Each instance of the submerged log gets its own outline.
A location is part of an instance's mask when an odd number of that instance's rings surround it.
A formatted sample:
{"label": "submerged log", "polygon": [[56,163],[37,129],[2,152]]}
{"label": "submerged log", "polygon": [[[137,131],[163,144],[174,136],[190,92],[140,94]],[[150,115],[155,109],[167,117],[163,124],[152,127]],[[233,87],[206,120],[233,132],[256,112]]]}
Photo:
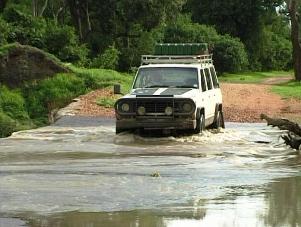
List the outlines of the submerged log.
{"label": "submerged log", "polygon": [[301,149],[301,128],[298,124],[291,121],[287,119],[271,118],[264,114],[262,114],[260,115],[261,119],[262,119],[266,120],[268,125],[269,125],[280,128],[282,130],[287,130],[289,131],[287,135],[284,135],[280,137],[286,142],[284,143],[290,146],[294,149],[299,150],[297,149]]}
{"label": "submerged log", "polygon": [[301,137],[297,136],[293,135],[295,134],[288,133],[288,135],[284,135],[280,137],[286,142],[284,143],[292,147],[293,149],[300,150],[301,148],[300,149],[301,143]]}
{"label": "submerged log", "polygon": [[301,136],[301,128],[298,124],[288,120],[289,119],[271,118],[264,114],[262,114],[260,115],[261,119],[262,119],[266,120],[268,125],[272,125],[272,126],[280,128],[282,130],[287,130],[294,133],[295,134],[299,136]]}

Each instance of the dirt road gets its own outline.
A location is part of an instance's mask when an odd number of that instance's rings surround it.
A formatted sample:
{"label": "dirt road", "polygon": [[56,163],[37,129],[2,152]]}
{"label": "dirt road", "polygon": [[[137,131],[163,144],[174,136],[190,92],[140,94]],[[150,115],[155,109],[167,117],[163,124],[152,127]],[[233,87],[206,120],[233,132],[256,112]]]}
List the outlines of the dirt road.
{"label": "dirt road", "polygon": [[275,117],[281,117],[296,120],[301,117],[301,101],[296,100],[292,99],[283,99],[278,95],[270,92],[272,86],[268,85],[248,84],[237,84],[225,83],[221,85],[223,96],[224,115],[225,114],[226,121],[243,122],[260,122],[260,114],[263,113]]}
{"label": "dirt road", "polygon": [[[293,100],[283,99],[278,95],[271,92],[271,85],[265,84],[240,84],[222,83],[221,87],[223,95],[223,104],[225,119],[226,121],[237,122],[261,122],[260,115],[262,113],[276,117],[282,117],[300,121],[301,117],[301,100]],[[99,116],[114,117],[114,109],[101,107],[96,104],[96,100],[103,97],[113,96],[111,89],[104,89],[95,91],[80,97],[80,101],[73,105],[72,110],[75,115],[88,116]]]}

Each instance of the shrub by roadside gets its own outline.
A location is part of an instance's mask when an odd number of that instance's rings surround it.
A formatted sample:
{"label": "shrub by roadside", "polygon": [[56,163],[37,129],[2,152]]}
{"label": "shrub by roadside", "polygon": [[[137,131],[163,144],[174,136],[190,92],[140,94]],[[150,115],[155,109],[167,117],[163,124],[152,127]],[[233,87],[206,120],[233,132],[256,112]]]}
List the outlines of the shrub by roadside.
{"label": "shrub by roadside", "polygon": [[2,137],[6,137],[10,135],[15,131],[16,131],[16,125],[15,121],[4,113],[0,111],[0,138]]}
{"label": "shrub by roadside", "polygon": [[31,120],[26,109],[25,100],[22,95],[22,93],[18,90],[11,90],[4,86],[1,86],[0,89],[0,137],[4,137],[10,135],[12,132],[33,127],[32,121]]}
{"label": "shrub by roadside", "polygon": [[96,69],[87,69],[77,68],[73,66],[68,66],[73,73],[60,73],[50,78],[38,81],[30,82],[17,89],[10,89],[4,86],[0,87],[0,137],[5,137],[16,131],[26,129],[43,126],[48,124],[48,114],[52,111],[63,107],[70,103],[74,98],[86,93],[91,90],[108,87],[118,83],[122,84],[124,91],[128,90],[131,84],[133,76],[126,74],[122,74],[112,70]]}

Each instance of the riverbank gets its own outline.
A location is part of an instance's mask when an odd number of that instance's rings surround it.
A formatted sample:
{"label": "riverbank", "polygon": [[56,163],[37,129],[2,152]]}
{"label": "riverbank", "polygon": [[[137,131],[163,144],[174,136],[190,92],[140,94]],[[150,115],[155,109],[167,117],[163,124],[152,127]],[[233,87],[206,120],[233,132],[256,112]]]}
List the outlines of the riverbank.
{"label": "riverbank", "polygon": [[[284,99],[279,95],[271,92],[273,85],[261,84],[249,84],[227,83],[221,83],[221,88],[223,95],[223,104],[225,119],[226,121],[235,122],[247,122],[251,123],[256,122],[263,122],[260,118],[260,113],[265,113],[273,117],[287,118],[301,123],[301,100],[291,98],[289,99]],[[113,95],[113,89],[108,88],[93,91],[85,95],[79,97],[76,102],[69,106],[67,108],[69,115],[82,116],[93,116],[97,117],[101,116],[114,118],[114,109],[111,107],[105,107],[98,104],[99,100],[106,99],[113,100],[119,97]]]}

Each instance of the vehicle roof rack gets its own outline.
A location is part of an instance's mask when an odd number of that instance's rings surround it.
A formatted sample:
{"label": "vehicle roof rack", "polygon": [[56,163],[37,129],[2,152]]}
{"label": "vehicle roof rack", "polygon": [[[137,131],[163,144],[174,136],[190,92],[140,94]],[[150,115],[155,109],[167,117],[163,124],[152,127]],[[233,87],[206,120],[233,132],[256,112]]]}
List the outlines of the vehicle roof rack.
{"label": "vehicle roof rack", "polygon": [[142,65],[153,64],[203,64],[201,65],[213,64],[212,55],[213,54],[205,54],[203,55],[142,55],[141,59],[141,63]]}
{"label": "vehicle roof rack", "polygon": [[198,55],[209,54],[209,50],[208,45],[207,43],[158,43],[155,45],[154,54],[155,55],[177,55],[181,56],[186,55]]}

